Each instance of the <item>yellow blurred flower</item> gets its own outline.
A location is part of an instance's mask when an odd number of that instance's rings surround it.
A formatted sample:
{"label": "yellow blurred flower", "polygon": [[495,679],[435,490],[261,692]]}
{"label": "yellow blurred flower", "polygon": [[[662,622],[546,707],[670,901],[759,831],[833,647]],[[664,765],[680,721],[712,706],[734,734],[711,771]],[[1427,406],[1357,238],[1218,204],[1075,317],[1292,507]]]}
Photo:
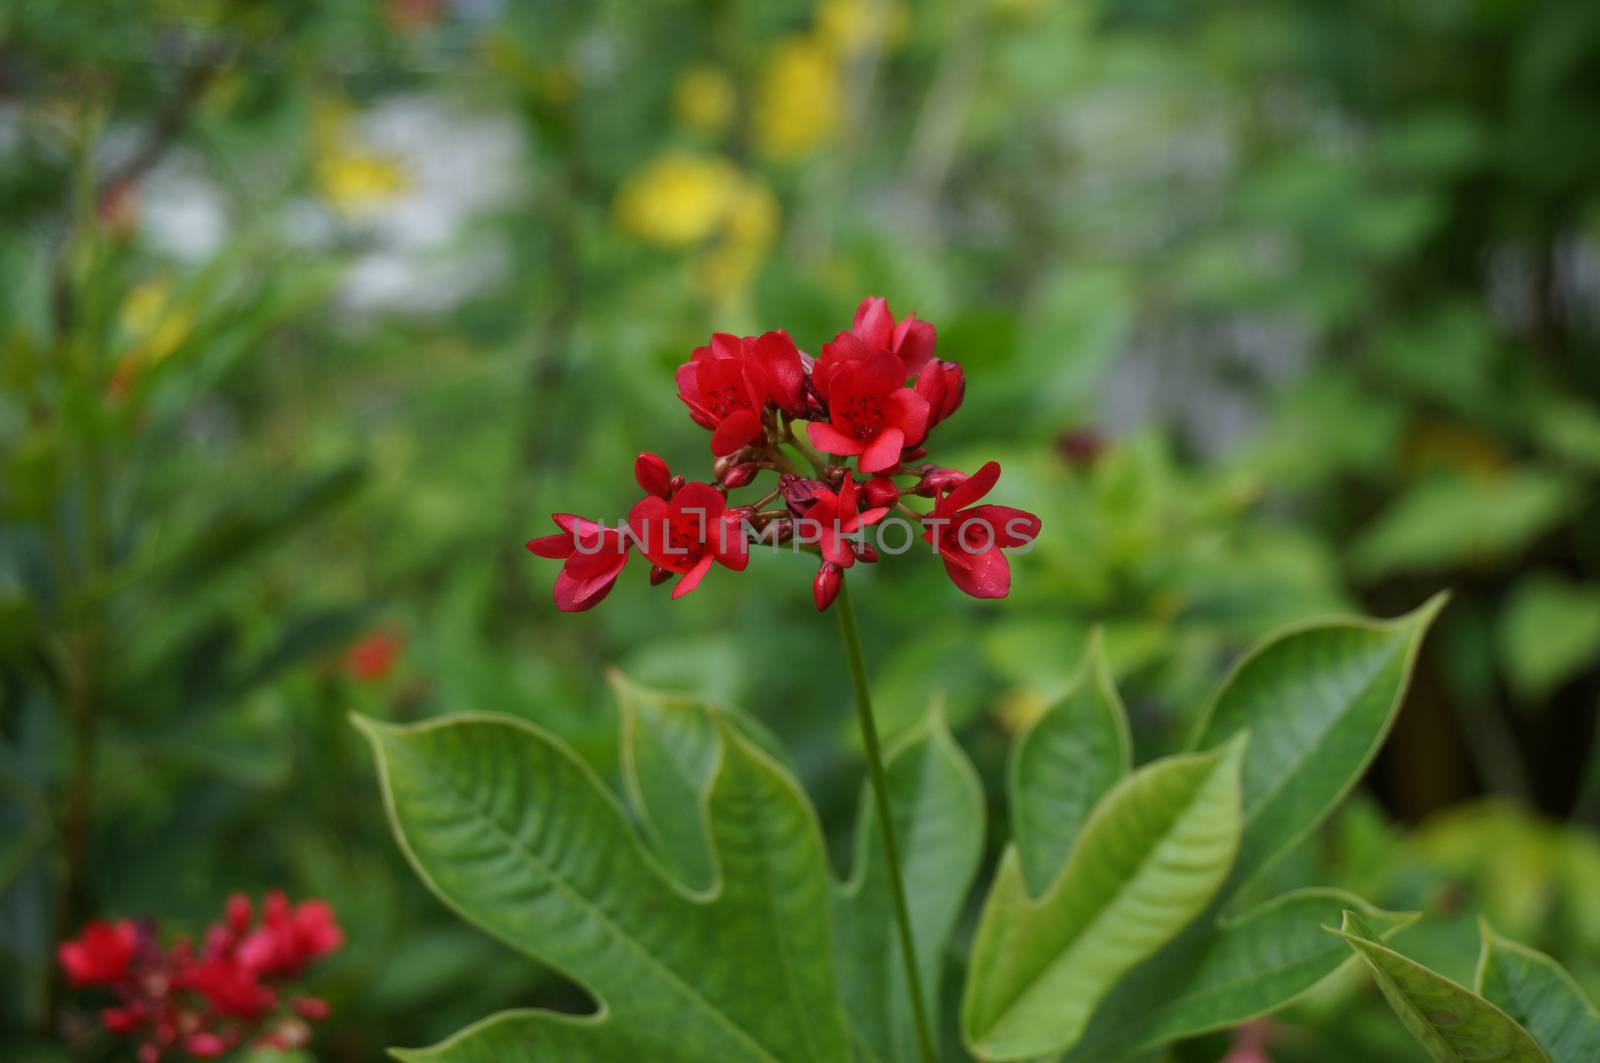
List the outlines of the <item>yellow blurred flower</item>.
{"label": "yellow blurred flower", "polygon": [[790,37],[779,42],[767,62],[757,96],[754,114],[754,130],[757,146],[765,156],[781,160],[793,159],[807,154],[832,134],[838,123],[840,104],[837,66],[827,47],[817,39],[810,37]]}
{"label": "yellow blurred flower", "polygon": [[324,100],[316,105],[313,116],[313,175],[319,191],[327,202],[342,213],[355,214],[366,208],[389,200],[405,191],[409,185],[405,172],[396,160],[389,156],[366,149],[356,141],[349,109],[343,102]]}
{"label": "yellow blurred flower", "polygon": [[847,56],[875,48],[895,49],[905,42],[909,26],[909,11],[903,0],[821,0],[816,14],[818,35],[822,42],[839,54]]}
{"label": "yellow blurred flower", "polygon": [[672,151],[653,160],[626,180],[618,193],[615,209],[620,226],[634,236],[668,247],[688,247],[710,237],[724,222],[741,179],[738,169],[723,157]]}
{"label": "yellow blurred flower", "polygon": [[700,66],[685,71],[678,79],[674,88],[673,107],[675,116],[682,125],[699,132],[713,134],[721,132],[733,118],[737,105],[737,96],[734,84],[728,76],[719,69],[711,66]]}
{"label": "yellow blurred flower", "polygon": [[775,195],[765,181],[753,175],[742,175],[730,196],[723,234],[720,240],[703,255],[697,265],[697,276],[702,287],[714,298],[730,298],[744,291],[769,254],[779,230],[780,208]]}
{"label": "yellow blurred flower", "polygon": [[157,279],[137,285],[127,293],[119,309],[119,324],[123,332],[132,342],[124,358],[144,365],[152,365],[166,358],[179,348],[193,330],[194,316],[188,309],[172,305],[171,285],[166,279]]}
{"label": "yellow blurred flower", "polygon": [[712,297],[725,298],[742,292],[768,255],[778,233],[781,214],[776,196],[761,176],[743,172],[730,161],[719,156],[673,151],[655,158],[626,180],[618,194],[615,209],[618,225],[632,236],[672,249],[701,248],[694,268],[698,282]]}
{"label": "yellow blurred flower", "polygon": [[1042,695],[1032,689],[1017,687],[1004,692],[990,709],[990,715],[1006,733],[1014,735],[1020,732],[1042,716],[1049,705]]}

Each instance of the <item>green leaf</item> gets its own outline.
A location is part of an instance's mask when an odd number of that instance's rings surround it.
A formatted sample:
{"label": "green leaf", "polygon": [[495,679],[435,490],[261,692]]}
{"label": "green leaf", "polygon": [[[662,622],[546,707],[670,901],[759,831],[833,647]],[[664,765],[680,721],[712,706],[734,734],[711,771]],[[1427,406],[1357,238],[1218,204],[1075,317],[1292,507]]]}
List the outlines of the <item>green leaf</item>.
{"label": "green leaf", "polygon": [[1476,979],[1478,993],[1499,1007],[1531,1033],[1555,1063],[1593,1063],[1600,1058],[1600,1015],[1565,969],[1547,955],[1499,935],[1484,921],[1480,923],[1482,946]]}
{"label": "green leaf", "polygon": [[1107,663],[1102,639],[1097,631],[1067,692],[1016,738],[1007,768],[1008,795],[1018,853],[1031,896],[1041,895],[1060,870],[1095,802],[1131,769],[1131,741],[1125,714]]}
{"label": "green leaf", "polygon": [[1114,785],[1092,812],[1064,869],[1039,899],[1029,898],[1016,845],[1006,850],[980,919],[963,1004],[963,1035],[970,1050],[981,1059],[1014,1060],[1064,1050],[1079,1038],[1096,1004],[1130,968],[1162,946],[1205,908],[1227,875],[1240,839],[1240,768],[1244,747],[1243,737],[1211,752],[1164,758]]}
{"label": "green leaf", "polygon": [[841,1061],[849,1059],[849,1040],[830,953],[830,889],[821,835],[813,813],[795,781],[722,718],[715,718],[720,757],[700,796],[716,878],[713,888],[696,894],[666,874],[640,843],[617,803],[586,764],[548,733],[515,718],[468,714],[402,728],[357,718],[375,750],[387,807],[401,847],[426,885],[463,917],[581,983],[598,1001],[596,1014],[576,1017],[537,1010],[501,1012],[431,1049],[395,1053],[403,1060],[500,1063],[510,1060]]}
{"label": "green leaf", "polygon": [[1394,621],[1338,620],[1295,627],[1268,637],[1238,663],[1201,721],[1195,746],[1209,748],[1247,730],[1252,734],[1252,752],[1243,770],[1244,837],[1231,880],[1240,885],[1313,829],[1361,777],[1384,740],[1398,711],[1423,635],[1446,600],[1441,594],[1410,614]]}
{"label": "green leaf", "polygon": [[[937,710],[899,740],[886,757],[887,783],[919,968],[919,979],[935,1030],[944,952],[981,861],[985,807],[980,779],[950,733],[942,713]],[[871,789],[864,785],[857,819],[852,879],[835,892],[834,948],[845,1005],[866,1060],[918,1060],[918,1044]]]}
{"label": "green leaf", "polygon": [[1496,560],[1521,549],[1566,515],[1576,495],[1572,483],[1562,476],[1532,468],[1487,477],[1445,476],[1425,480],[1401,496],[1359,536],[1350,553],[1353,565],[1362,577],[1375,580],[1396,572],[1437,571],[1464,564]]}
{"label": "green leaf", "polygon": [[1387,947],[1355,911],[1344,912],[1342,929],[1325,928],[1344,939],[1369,967],[1380,989],[1402,1022],[1438,1063],[1549,1063],[1547,1056],[1524,1028],[1495,1005],[1462,986]]}
{"label": "green leaf", "polygon": [[1538,572],[1519,581],[1500,617],[1498,640],[1501,661],[1513,685],[1523,697],[1540,699],[1595,662],[1600,653],[1600,585],[1575,585],[1555,576]]}
{"label": "green leaf", "polygon": [[1234,1026],[1289,1005],[1353,959],[1345,946],[1321,928],[1340,917],[1344,910],[1357,907],[1386,937],[1416,920],[1415,913],[1393,913],[1374,908],[1352,894],[1333,889],[1312,888],[1288,892],[1237,916],[1196,928],[1162,953],[1160,968],[1130,976],[1127,993],[1117,993],[1124,1006],[1098,1016],[1072,1058],[1103,1060],[1129,1054],[1181,1038]]}

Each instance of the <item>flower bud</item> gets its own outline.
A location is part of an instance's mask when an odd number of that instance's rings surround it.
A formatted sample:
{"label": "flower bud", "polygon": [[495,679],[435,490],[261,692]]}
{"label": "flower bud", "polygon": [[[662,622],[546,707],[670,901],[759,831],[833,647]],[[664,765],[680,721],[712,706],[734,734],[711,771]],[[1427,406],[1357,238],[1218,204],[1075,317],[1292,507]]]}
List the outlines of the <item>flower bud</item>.
{"label": "flower bud", "polygon": [[685,486],[686,482],[685,478],[681,475],[674,475],[669,482],[669,493],[674,494]]}
{"label": "flower bud", "polygon": [[932,497],[950,490],[967,480],[966,474],[951,469],[933,468],[924,473],[914,490],[915,494],[924,497]]}
{"label": "flower bud", "polygon": [[827,610],[837,597],[842,586],[843,572],[840,567],[824,560],[819,568],[813,582],[813,593],[816,607],[819,612]]}
{"label": "flower bud", "polygon": [[868,543],[862,542],[854,545],[853,550],[856,557],[864,563],[873,564],[879,562],[879,555],[875,548]]}
{"label": "flower bud", "polygon": [[963,370],[958,363],[949,360],[935,359],[928,362],[919,373],[915,386],[916,391],[929,402],[928,429],[932,428],[955,412],[963,402],[965,390],[965,379]]}
{"label": "flower bud", "polygon": [[886,508],[894,506],[900,498],[900,492],[892,480],[884,476],[874,476],[864,486],[863,492],[869,508]]}
{"label": "flower bud", "polygon": [[818,481],[784,472],[779,479],[779,489],[790,512],[797,516],[804,516],[815,503],[817,490],[826,489],[826,485]]}
{"label": "flower bud", "polygon": [[753,462],[744,462],[733,466],[721,476],[721,481],[724,488],[731,490],[746,486],[755,479],[759,471],[759,465]]}
{"label": "flower bud", "polygon": [[648,494],[667,499],[673,492],[673,478],[667,462],[657,455],[650,453],[641,453],[636,460],[634,470],[635,476],[640,488]]}
{"label": "flower bud", "polygon": [[1057,441],[1057,450],[1068,463],[1079,468],[1087,467],[1093,464],[1105,448],[1105,441],[1099,433],[1092,429],[1078,429],[1063,434]]}
{"label": "flower bud", "polygon": [[673,574],[668,570],[656,565],[652,565],[649,578],[651,586],[658,586],[670,579]]}

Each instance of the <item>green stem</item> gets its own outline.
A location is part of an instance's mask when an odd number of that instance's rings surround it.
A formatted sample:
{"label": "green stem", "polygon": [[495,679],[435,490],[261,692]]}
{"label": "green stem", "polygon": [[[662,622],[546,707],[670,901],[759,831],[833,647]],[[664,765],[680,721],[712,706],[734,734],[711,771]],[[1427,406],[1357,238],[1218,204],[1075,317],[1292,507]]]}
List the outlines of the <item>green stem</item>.
{"label": "green stem", "polygon": [[931,1038],[930,1025],[920,982],[913,935],[902,877],[885,773],[877,730],[871,703],[862,647],[846,581],[841,586],[835,603],[843,642],[849,662],[857,709],[885,857],[907,981],[922,1059],[927,1063],[936,1063],[937,1057]]}

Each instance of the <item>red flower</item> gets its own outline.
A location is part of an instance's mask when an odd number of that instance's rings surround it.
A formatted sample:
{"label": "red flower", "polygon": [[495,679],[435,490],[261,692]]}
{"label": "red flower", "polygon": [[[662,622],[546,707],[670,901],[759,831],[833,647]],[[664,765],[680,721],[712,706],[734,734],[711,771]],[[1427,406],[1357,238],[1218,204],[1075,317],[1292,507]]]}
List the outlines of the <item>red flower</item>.
{"label": "red flower", "polygon": [[208,1031],[201,1031],[187,1036],[184,1041],[184,1049],[191,1056],[201,1059],[212,1059],[220,1057],[230,1050],[230,1045],[224,1038]]}
{"label": "red flower", "polygon": [[[536,538],[527,543],[527,549],[540,557],[564,560],[564,565],[555,582],[553,596],[559,610],[572,612],[587,610],[602,601],[610,592],[629,558],[628,542],[621,532],[574,515],[552,514],[553,521],[562,529],[561,533]],[[659,496],[651,495],[657,502],[663,501]]]}
{"label": "red flower", "polygon": [[250,1022],[258,1021],[276,1006],[277,996],[274,990],[260,983],[257,971],[231,954],[218,954],[204,959],[186,972],[182,985],[204,996],[211,1008],[222,1015]]}
{"label": "red flower", "polygon": [[125,975],[138,945],[138,930],[132,921],[124,919],[113,923],[91,921],[76,939],[63,942],[58,946],[58,959],[73,985],[79,986],[117,982]]}
{"label": "red flower", "polygon": [[271,891],[264,902],[262,925],[243,939],[238,948],[239,959],[248,968],[263,975],[291,977],[297,974],[307,963],[340,947],[344,939],[343,932],[336,922],[331,907],[325,901],[310,899],[292,907],[282,891]]}
{"label": "red flower", "polygon": [[883,297],[866,297],[858,306],[853,319],[851,332],[871,349],[887,351],[899,358],[904,368],[901,380],[916,376],[933,355],[936,339],[934,327],[928,322],[918,320],[912,314],[897,323]]}
{"label": "red flower", "polygon": [[929,414],[928,401],[902,384],[903,375],[896,357],[884,352],[874,352],[864,358],[844,357],[829,361],[828,351],[845,346],[847,355],[860,345],[853,337],[841,336],[826,350],[817,372],[826,372],[826,399],[830,413],[830,422],[809,422],[808,431],[811,443],[826,453],[842,456],[859,455],[858,466],[863,473],[880,472],[898,465],[903,448],[920,443],[926,434]]}
{"label": "red flower", "polygon": [[814,531],[817,538],[803,537],[802,541],[816,543],[825,561],[842,569],[851,567],[858,553],[849,537],[882,519],[889,511],[886,507],[873,508],[863,512],[858,511],[858,486],[852,478],[846,477],[837,492],[820,485],[813,490],[810,504],[800,519],[799,526],[807,531]]}
{"label": "red flower", "polygon": [[955,412],[963,402],[966,384],[963,370],[957,362],[943,360],[931,360],[923,366],[915,385],[915,390],[927,400],[930,408],[928,428],[932,428]]}
{"label": "red flower", "polygon": [[721,458],[763,438],[762,412],[770,405],[796,417],[806,413],[804,362],[789,335],[780,330],[753,337],[738,337],[724,333],[715,334],[709,345],[695,349],[689,362],[681,364],[676,375],[679,397],[689,408],[693,421],[713,431],[711,446],[713,454]]}
{"label": "red flower", "polygon": [[1019,509],[996,505],[972,505],[990,492],[1000,476],[1000,466],[991,460],[976,473],[935,500],[934,510],[924,518],[924,538],[936,547],[953,582],[966,593],[976,598],[1003,598],[1008,594],[1011,580],[1009,562],[1001,550],[1027,545],[1037,537],[1041,526],[1038,516]]}
{"label": "red flower", "polygon": [[675,493],[670,502],[655,496],[645,497],[634,506],[628,517],[628,534],[650,561],[663,571],[683,573],[671,594],[674,600],[695,589],[714,561],[736,571],[743,571],[748,563],[747,545],[737,517],[728,513],[724,496],[708,484],[690,483]]}
{"label": "red flower", "polygon": [[236,893],[226,903],[223,920],[208,927],[199,956],[186,937],[163,950],[152,932],[135,928],[131,922],[89,924],[79,939],[61,944],[62,963],[77,984],[109,981],[117,1004],[100,1010],[101,1023],[108,1032],[131,1039],[140,1063],[155,1063],[174,1050],[191,1059],[219,1058],[246,1043],[287,1047],[309,1041],[308,1021],[326,1016],[327,1008],[319,999],[300,997],[285,1005],[279,989],[283,981],[298,975],[306,963],[338,948],[344,939],[326,902],[311,900],[293,906],[281,892],[269,893],[258,925],[248,898]]}
{"label": "red flower", "polygon": [[401,647],[401,641],[391,633],[373,632],[362,637],[346,651],[345,664],[351,674],[361,681],[367,683],[379,683],[389,675]]}

